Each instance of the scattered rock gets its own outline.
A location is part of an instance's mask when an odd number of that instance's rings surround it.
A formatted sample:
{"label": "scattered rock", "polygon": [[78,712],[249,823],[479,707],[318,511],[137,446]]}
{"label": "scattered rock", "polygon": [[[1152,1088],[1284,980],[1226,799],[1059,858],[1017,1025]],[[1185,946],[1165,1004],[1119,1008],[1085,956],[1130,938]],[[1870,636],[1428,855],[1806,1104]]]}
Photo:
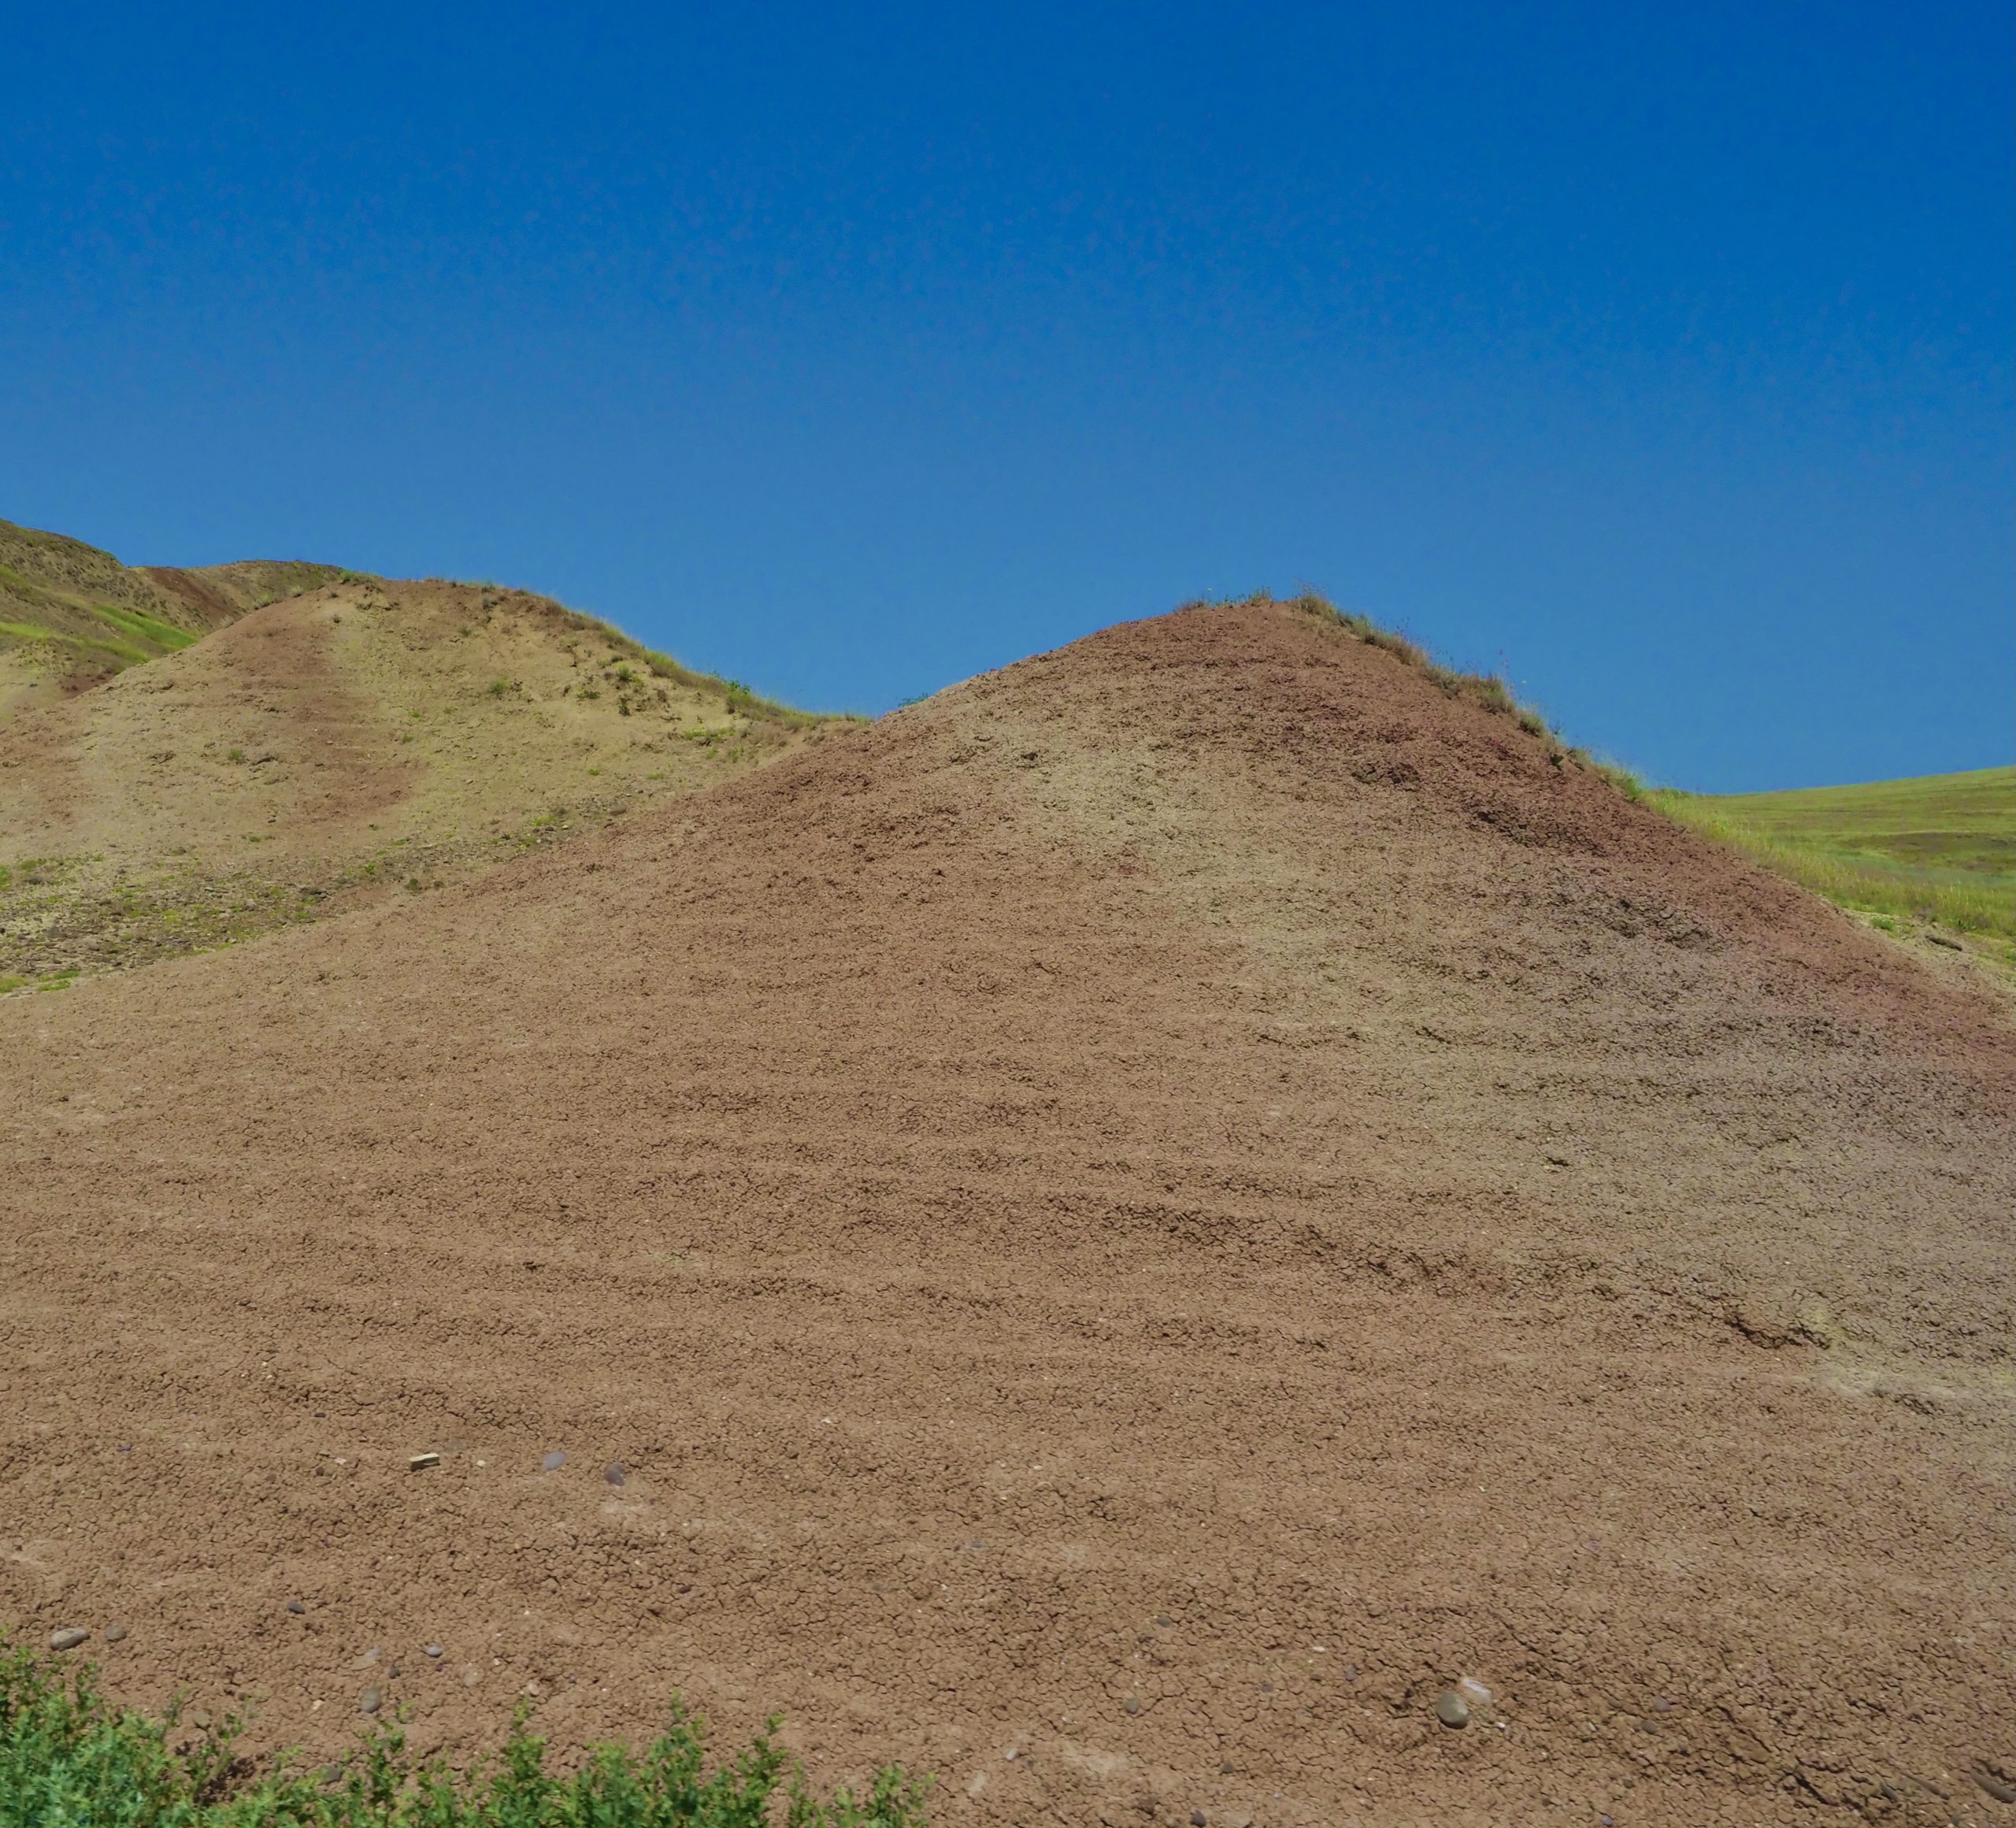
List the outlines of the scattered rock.
{"label": "scattered rock", "polygon": [[305,1615],[306,1609],[305,1604],[297,1600],[287,1601],[285,1609],[290,1615]]}
{"label": "scattered rock", "polygon": [[60,1652],[75,1648],[86,1642],[91,1635],[87,1630],[72,1627],[58,1629],[51,1632],[49,1641],[51,1649]]}
{"label": "scattered rock", "polygon": [[1166,1614],[1157,1614],[1154,1621],[1156,1626],[1162,1628],[1169,1628],[1173,1624],[1173,1619]]}
{"label": "scattered rock", "polygon": [[1983,1792],[1998,1801],[2006,1804],[2016,1804],[2016,1785],[2012,1785],[1988,1772],[1977,1769],[1972,1772],[1973,1782]]}
{"label": "scattered rock", "polygon": [[128,1636],[128,1628],[122,1625],[116,1624],[106,1628],[103,1634],[106,1642],[115,1643],[123,1641]]}
{"label": "scattered rock", "polygon": [[1492,1691],[1485,1685],[1474,1678],[1466,1676],[1458,1682],[1455,1691],[1473,1710],[1489,1706],[1493,1699]]}
{"label": "scattered rock", "polygon": [[1437,1700],[1435,1709],[1437,1718],[1446,1727],[1458,1730],[1466,1726],[1470,1718],[1470,1707],[1461,1695],[1453,1689],[1443,1691]]}
{"label": "scattered rock", "polygon": [[410,1456],[408,1462],[408,1470],[416,1472],[438,1466],[442,1463],[442,1455],[437,1452],[427,1452]]}
{"label": "scattered rock", "polygon": [[[1925,936],[1932,944],[1947,949],[1964,950],[1963,942],[1928,928]],[[2016,1801],[2016,1795],[2010,1795],[1999,1799],[2007,1801]],[[1990,1794],[1998,1793],[1991,1790]]]}
{"label": "scattered rock", "polygon": [[1189,1820],[1191,1828],[1207,1828],[1207,1817],[1203,1810],[1194,1810],[1190,1813]]}
{"label": "scattered rock", "polygon": [[563,1450],[553,1450],[547,1452],[542,1458],[542,1470],[551,1471],[558,1470],[566,1463],[567,1456]]}
{"label": "scattered rock", "polygon": [[606,1482],[613,1486],[621,1487],[625,1484],[627,1477],[626,1469],[621,1462],[611,1462],[605,1467],[602,1476]]}
{"label": "scattered rock", "polygon": [[444,1655],[443,1648],[439,1644],[429,1644],[424,1647],[424,1654],[431,1659],[438,1659]]}
{"label": "scattered rock", "polygon": [[1129,1715],[1136,1715],[1140,1711],[1141,1704],[1139,1696],[1129,1694],[1123,1702],[1124,1711]]}
{"label": "scattered rock", "polygon": [[361,1694],[358,1705],[360,1712],[368,1715],[378,1713],[383,1705],[384,1696],[382,1689],[376,1685],[366,1688]]}
{"label": "scattered rock", "polygon": [[474,1667],[465,1669],[461,1679],[465,1688],[472,1689],[477,1685],[480,1680],[480,1672]]}

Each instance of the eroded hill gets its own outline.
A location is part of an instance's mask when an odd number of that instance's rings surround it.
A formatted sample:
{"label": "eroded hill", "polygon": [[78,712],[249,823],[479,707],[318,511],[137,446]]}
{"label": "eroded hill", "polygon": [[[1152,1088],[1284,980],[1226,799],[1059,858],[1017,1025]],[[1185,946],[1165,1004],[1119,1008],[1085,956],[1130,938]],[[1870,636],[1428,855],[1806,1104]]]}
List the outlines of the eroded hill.
{"label": "eroded hill", "polygon": [[[332,573],[220,625],[194,645],[0,722],[0,984],[37,984],[218,944],[388,894],[428,892],[477,868],[662,792],[691,792],[818,735],[829,721],[791,713],[665,662],[601,624],[530,593],[433,580],[414,584]],[[203,573],[206,590],[253,566]]]}
{"label": "eroded hill", "polygon": [[1992,1821],[2014,1746],[2016,1034],[1996,1007],[1934,981],[1837,911],[1673,825],[1490,707],[1291,606],[1250,603],[1116,628],[443,892],[0,1007],[0,1336],[7,1340],[0,1612],[35,1630],[90,1629],[116,1693],[217,1711],[258,1699],[257,1741],[343,1749],[367,1687],[424,1743],[466,1756],[527,1699],[558,1741],[647,1729],[675,1687],[737,1731],[775,1704],[819,1774],[846,1777],[894,1756],[938,1771],[943,1822],[1469,1824]]}
{"label": "eroded hill", "polygon": [[252,562],[195,569],[126,566],[110,554],[69,537],[0,521],[0,722],[15,712],[61,700],[101,684],[129,666],[176,651],[246,612],[337,577],[336,567],[298,562]]}

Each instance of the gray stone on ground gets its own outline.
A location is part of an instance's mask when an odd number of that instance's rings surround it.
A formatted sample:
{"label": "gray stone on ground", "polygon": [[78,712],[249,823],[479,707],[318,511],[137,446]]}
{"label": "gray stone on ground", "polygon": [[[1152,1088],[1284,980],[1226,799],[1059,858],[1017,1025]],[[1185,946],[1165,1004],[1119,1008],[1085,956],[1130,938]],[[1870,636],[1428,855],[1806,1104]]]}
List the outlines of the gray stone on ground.
{"label": "gray stone on ground", "polygon": [[57,1629],[51,1632],[49,1641],[52,1650],[64,1651],[75,1648],[86,1642],[91,1634],[87,1630],[73,1627]]}
{"label": "gray stone on ground", "polygon": [[1467,1724],[1470,1717],[1470,1707],[1460,1695],[1452,1689],[1442,1692],[1436,1704],[1436,1716],[1446,1727],[1461,1728]]}
{"label": "gray stone on ground", "polygon": [[375,1685],[366,1688],[363,1692],[359,1702],[359,1711],[366,1715],[376,1715],[383,1705],[384,1696],[382,1689]]}
{"label": "gray stone on ground", "polygon": [[114,1643],[123,1641],[128,1634],[128,1628],[122,1625],[115,1624],[106,1628],[103,1634],[106,1641]]}

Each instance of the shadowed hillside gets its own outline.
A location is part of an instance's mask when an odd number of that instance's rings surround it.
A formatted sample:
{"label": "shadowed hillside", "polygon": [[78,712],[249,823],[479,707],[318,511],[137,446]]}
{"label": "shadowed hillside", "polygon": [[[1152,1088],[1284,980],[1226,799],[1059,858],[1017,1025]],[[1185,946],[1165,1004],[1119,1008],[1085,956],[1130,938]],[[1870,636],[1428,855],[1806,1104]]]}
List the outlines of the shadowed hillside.
{"label": "shadowed hillside", "polygon": [[[562,1743],[647,1730],[674,1687],[738,1733],[775,1704],[821,1782],[896,1759],[938,1771],[940,1822],[1519,1823],[1981,1821],[2016,1775],[2016,1029],[1828,906],[1673,825],[1480,697],[1295,606],[1254,601],[1114,628],[469,881],[232,949],[0,1003],[0,1136],[13,1218],[0,1236],[0,1334],[9,1340],[0,1616],[93,1632],[119,1693],[220,1711],[258,1696],[264,1742],[343,1745],[367,1689],[426,1745],[467,1748],[518,1696]],[[332,648],[379,612],[330,601],[287,625]]]}

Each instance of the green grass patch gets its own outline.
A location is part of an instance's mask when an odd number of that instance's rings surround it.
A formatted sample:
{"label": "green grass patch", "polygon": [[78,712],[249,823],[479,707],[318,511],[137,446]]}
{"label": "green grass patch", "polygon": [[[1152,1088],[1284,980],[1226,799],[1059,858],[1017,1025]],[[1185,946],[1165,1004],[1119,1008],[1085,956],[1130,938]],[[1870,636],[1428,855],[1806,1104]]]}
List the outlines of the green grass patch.
{"label": "green grass patch", "polygon": [[38,625],[0,621],[0,635],[23,641],[44,641],[60,643],[66,646],[106,654],[127,665],[141,664],[157,655],[130,640],[85,636]]}
{"label": "green grass patch", "polygon": [[139,640],[152,643],[164,651],[176,651],[193,644],[198,636],[191,632],[143,613],[102,603],[91,605],[93,613],[124,634]]}
{"label": "green grass patch", "polygon": [[1663,812],[1845,906],[1869,912],[1937,921],[1956,928],[2016,938],[2016,766],[1850,786],[1737,795],[1701,795],[1662,789],[1648,796]]}
{"label": "green grass patch", "polygon": [[486,1765],[461,1771],[410,1756],[398,1726],[379,1726],[341,1766],[310,1771],[285,1757],[260,1768],[235,1754],[236,1719],[179,1751],[173,1719],[151,1719],[107,1702],[86,1672],[61,1679],[21,1649],[0,1652],[0,1828],[767,1828],[780,1800],[790,1828],[925,1828],[927,1783],[892,1767],[876,1774],[862,1798],[843,1791],[822,1800],[807,1788],[773,1737],[776,1724],[727,1762],[709,1760],[704,1722],[673,1704],[665,1733],[640,1752],[612,1744],[592,1747],[565,1773],[549,1770],[546,1742],[530,1734],[522,1712],[502,1754]]}

